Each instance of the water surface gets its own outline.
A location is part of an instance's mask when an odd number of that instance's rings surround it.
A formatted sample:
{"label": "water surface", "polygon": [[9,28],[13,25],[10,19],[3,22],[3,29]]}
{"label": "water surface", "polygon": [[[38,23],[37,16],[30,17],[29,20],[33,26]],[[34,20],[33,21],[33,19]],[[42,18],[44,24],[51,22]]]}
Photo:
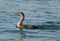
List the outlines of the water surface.
{"label": "water surface", "polygon": [[[60,41],[60,1],[58,0],[0,0],[0,41],[22,41],[20,40],[25,41],[30,41],[28,40],[33,41]],[[26,16],[25,15],[25,19],[23,23],[25,24],[32,25],[30,24],[36,25],[41,29],[31,30],[24,29],[22,33],[17,27],[16,29],[16,25],[19,20],[20,16],[19,16],[15,13],[20,11],[23,11],[24,12]]]}

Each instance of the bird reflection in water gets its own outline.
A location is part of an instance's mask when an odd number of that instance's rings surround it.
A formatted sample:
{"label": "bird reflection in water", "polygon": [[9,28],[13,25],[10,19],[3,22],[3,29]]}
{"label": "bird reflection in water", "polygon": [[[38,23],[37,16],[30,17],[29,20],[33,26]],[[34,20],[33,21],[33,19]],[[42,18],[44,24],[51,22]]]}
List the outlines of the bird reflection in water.
{"label": "bird reflection in water", "polygon": [[23,30],[21,28],[20,30],[20,40],[23,41],[24,37],[25,39],[25,34]]}

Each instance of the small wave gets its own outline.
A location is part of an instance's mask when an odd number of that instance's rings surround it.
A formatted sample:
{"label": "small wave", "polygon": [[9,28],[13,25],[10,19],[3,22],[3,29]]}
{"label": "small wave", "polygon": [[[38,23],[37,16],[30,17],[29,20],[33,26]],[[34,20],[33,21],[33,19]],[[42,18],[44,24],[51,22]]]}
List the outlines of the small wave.
{"label": "small wave", "polygon": [[12,34],[19,33],[19,30],[4,30],[0,32],[1,33],[6,33],[4,32],[10,33],[14,33]]}
{"label": "small wave", "polygon": [[42,25],[38,27],[41,29],[60,29],[59,26],[53,25]]}
{"label": "small wave", "polygon": [[36,25],[41,29],[51,29],[56,30],[60,30],[60,22],[55,22],[49,21],[51,22],[45,22],[45,23],[41,25]]}
{"label": "small wave", "polygon": [[47,11],[43,13],[50,14],[57,14],[55,12],[51,12]]}

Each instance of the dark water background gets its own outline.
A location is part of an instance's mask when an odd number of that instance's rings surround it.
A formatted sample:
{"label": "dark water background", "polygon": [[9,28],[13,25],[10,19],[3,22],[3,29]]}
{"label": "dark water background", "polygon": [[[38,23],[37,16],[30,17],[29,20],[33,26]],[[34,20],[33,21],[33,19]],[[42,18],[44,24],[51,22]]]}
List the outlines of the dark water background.
{"label": "dark water background", "polygon": [[[60,0],[0,0],[0,41],[21,41],[21,38],[24,39],[22,41],[60,41]],[[16,25],[19,20],[20,16],[16,16],[18,15],[15,13],[19,11],[23,11],[24,12],[26,16],[25,15],[25,19],[23,23],[30,25],[32,24],[35,25],[36,25],[41,29],[37,30],[39,29],[33,30],[27,30],[25,29],[23,30],[25,38],[22,37],[21,30],[20,32],[18,28],[16,28]]]}

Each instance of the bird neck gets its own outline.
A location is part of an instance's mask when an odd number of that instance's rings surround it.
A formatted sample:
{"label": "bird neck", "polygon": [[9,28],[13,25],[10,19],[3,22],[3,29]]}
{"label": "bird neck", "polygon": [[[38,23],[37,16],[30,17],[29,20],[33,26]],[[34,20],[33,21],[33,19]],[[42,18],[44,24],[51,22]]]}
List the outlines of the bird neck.
{"label": "bird neck", "polygon": [[22,26],[23,20],[24,20],[24,16],[21,16],[20,21],[19,19],[18,25]]}

